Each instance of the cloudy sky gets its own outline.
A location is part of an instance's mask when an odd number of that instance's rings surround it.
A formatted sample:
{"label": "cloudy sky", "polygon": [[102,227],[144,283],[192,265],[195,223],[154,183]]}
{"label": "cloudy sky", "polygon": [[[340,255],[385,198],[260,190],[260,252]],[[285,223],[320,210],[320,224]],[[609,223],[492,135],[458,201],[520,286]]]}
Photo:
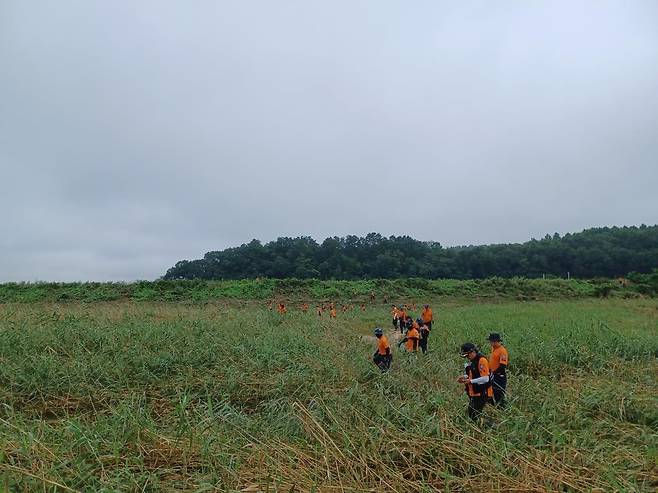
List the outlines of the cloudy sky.
{"label": "cloudy sky", "polygon": [[448,245],[522,241],[548,233],[578,231],[591,226],[658,223],[658,7],[657,1],[520,1],[514,2],[380,1],[177,1],[1,0],[0,5],[0,205],[4,217],[0,243],[0,281],[154,279],[176,262],[257,238],[267,242],[280,236],[310,235],[320,240],[327,236],[366,233],[403,234]]}

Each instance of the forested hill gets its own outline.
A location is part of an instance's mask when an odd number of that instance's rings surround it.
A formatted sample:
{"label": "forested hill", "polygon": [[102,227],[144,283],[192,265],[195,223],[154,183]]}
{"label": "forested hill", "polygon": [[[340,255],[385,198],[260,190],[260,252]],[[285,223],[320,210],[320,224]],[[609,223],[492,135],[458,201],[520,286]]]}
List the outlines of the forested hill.
{"label": "forested hill", "polygon": [[557,234],[519,244],[501,244],[444,248],[439,243],[419,241],[407,236],[392,236],[387,238],[375,233],[362,237],[353,236],[327,238],[321,244],[309,237],[281,238],[263,245],[257,239],[235,248],[206,253],[203,259],[180,261],[166,272],[164,279],[236,279],[261,277],[282,278],[356,279],[417,277],[430,278],[478,279],[495,276],[506,277],[539,277],[543,275],[568,276],[585,278],[622,276],[630,272],[648,272],[658,266],[658,225],[636,227],[614,227],[594,228],[561,237]]}

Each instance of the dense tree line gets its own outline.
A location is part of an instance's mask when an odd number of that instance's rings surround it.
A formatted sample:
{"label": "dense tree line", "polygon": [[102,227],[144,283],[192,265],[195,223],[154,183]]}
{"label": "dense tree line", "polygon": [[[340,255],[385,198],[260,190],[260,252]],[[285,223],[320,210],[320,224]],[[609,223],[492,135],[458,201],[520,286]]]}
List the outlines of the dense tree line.
{"label": "dense tree line", "polygon": [[546,275],[566,277],[568,272],[572,276],[581,278],[622,276],[630,272],[646,273],[658,266],[658,226],[643,226],[637,227],[615,227],[593,228],[579,233],[547,236],[539,240],[534,239],[521,244],[500,244],[443,248],[439,243],[419,241],[407,236],[384,237],[376,232],[363,237],[352,236],[327,238],[321,244],[309,237],[284,238],[264,244],[256,239],[239,247],[205,253],[204,259],[180,261],[165,274],[164,279],[237,279],[262,277],[281,278],[357,279],[418,277],[429,278],[479,279],[493,276],[534,278]]}

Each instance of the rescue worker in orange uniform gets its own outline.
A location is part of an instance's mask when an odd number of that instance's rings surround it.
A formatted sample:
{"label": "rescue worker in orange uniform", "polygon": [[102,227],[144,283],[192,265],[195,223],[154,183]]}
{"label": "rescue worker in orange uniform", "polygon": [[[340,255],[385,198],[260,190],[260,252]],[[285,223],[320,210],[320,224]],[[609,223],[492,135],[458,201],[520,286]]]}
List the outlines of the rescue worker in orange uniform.
{"label": "rescue worker in orange uniform", "polygon": [[502,344],[502,340],[500,334],[496,333],[491,333],[488,338],[492,348],[492,351],[489,360],[489,365],[492,376],[493,404],[504,408],[505,404],[505,397],[507,381],[506,370],[509,363],[509,357],[507,349]]}
{"label": "rescue worker in orange uniform", "polygon": [[392,324],[395,330],[399,329],[398,328],[398,316],[399,314],[397,306],[393,304],[392,307],[391,311],[392,319]]}
{"label": "rescue worker in orange uniform", "polygon": [[335,319],[337,314],[335,306],[332,303],[330,311],[330,317]]}
{"label": "rescue worker in orange uniform", "polygon": [[411,327],[407,332],[406,336],[398,342],[398,347],[404,342],[408,352],[415,352],[418,350],[420,338],[420,334],[415,323]]}
{"label": "rescue worker in orange uniform", "polygon": [[373,356],[373,362],[379,367],[382,372],[388,371],[392,362],[392,355],[390,346],[387,337],[383,335],[383,329],[378,327],[373,331],[378,341],[378,346]]}
{"label": "rescue worker in orange uniform", "polygon": [[405,310],[401,304],[398,309],[398,316],[400,332],[404,333],[407,315]]}
{"label": "rescue worker in orange uniform", "polygon": [[466,343],[461,346],[461,356],[468,359],[468,363],[465,366],[465,371],[463,375],[459,377],[458,382],[464,384],[466,392],[469,398],[468,414],[471,419],[476,420],[480,418],[485,405],[489,402],[493,395],[491,385],[489,364],[487,359],[477,348],[473,343]]}
{"label": "rescue worker in orange uniform", "polygon": [[286,308],[284,303],[279,303],[278,308],[277,308],[279,313],[282,314],[282,315],[287,313],[287,308]]}
{"label": "rescue worker in orange uniform", "polygon": [[429,328],[430,332],[432,328],[433,317],[433,313],[431,308],[426,304],[423,311],[421,315],[421,317],[424,323]]}

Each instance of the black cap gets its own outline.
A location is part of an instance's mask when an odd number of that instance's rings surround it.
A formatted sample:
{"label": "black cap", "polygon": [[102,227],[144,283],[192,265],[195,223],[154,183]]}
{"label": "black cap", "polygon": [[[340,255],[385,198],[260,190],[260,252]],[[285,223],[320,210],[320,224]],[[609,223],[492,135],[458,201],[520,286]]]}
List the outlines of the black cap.
{"label": "black cap", "polygon": [[477,348],[474,344],[469,342],[470,343],[466,343],[461,346],[461,356],[465,357],[469,353],[473,351],[477,352]]}
{"label": "black cap", "polygon": [[500,334],[496,333],[490,333],[488,337],[488,341],[493,342],[502,342],[502,340]]}

